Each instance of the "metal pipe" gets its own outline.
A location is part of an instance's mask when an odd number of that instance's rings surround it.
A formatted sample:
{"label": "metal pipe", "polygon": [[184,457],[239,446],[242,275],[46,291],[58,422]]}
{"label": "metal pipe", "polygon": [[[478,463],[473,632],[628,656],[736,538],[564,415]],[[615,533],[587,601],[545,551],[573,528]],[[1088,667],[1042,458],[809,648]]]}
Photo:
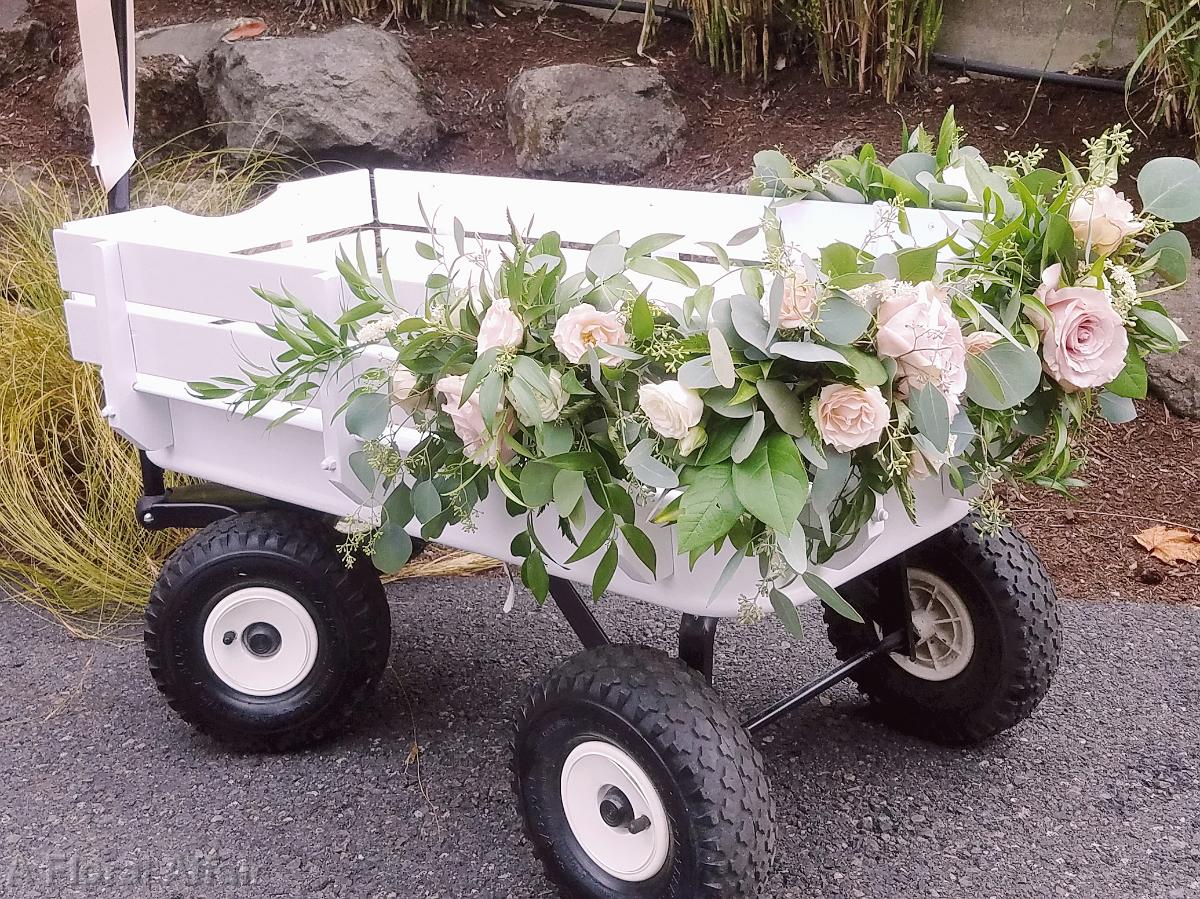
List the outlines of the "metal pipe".
{"label": "metal pipe", "polygon": [[[585,0],[552,0],[551,5],[562,5],[606,10],[612,12],[627,12],[645,14],[647,4],[638,0]],[[653,11],[658,17],[691,24],[692,18],[687,11],[663,6],[653,5]]]}
{"label": "metal pipe", "polygon": [[1044,83],[1064,85],[1111,92],[1125,92],[1125,84],[1123,80],[1090,76],[1086,76],[997,63],[938,53],[933,53],[931,58],[934,63],[943,67],[968,72],[973,72],[1021,80],[1039,81]]}
{"label": "metal pipe", "polygon": [[611,642],[601,626],[585,603],[572,582],[563,578],[553,576],[549,577],[549,593],[584,647],[590,649],[606,645]]}
{"label": "metal pipe", "polygon": [[850,673],[881,655],[899,650],[907,644],[907,637],[902,631],[890,634],[874,646],[863,650],[830,671],[804,685],[801,689],[777,702],[744,722],[743,727],[751,733],[773,722],[801,704],[814,698],[846,678]]}

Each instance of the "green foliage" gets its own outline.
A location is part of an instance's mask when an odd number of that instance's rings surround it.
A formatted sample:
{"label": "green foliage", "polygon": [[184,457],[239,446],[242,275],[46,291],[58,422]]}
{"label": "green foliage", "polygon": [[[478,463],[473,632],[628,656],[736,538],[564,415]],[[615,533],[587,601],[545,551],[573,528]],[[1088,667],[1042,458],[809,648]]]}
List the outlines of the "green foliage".
{"label": "green foliage", "polygon": [[1137,0],[1142,9],[1141,51],[1126,75],[1126,91],[1131,92],[1137,84],[1149,84],[1153,91],[1155,102],[1153,113],[1154,120],[1193,138],[1200,157],[1200,12],[1196,0]]}

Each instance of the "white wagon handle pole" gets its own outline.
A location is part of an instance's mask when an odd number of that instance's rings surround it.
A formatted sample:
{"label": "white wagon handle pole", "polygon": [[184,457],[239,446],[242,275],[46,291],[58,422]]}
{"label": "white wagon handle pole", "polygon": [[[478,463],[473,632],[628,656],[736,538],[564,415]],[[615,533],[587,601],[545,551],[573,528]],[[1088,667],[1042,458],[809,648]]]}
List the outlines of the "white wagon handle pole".
{"label": "white wagon handle pole", "polygon": [[[106,190],[109,214],[127,212],[130,207],[130,172],[135,160],[133,147],[135,76],[136,69],[133,58],[133,0],[76,0],[76,4],[88,99],[88,108],[94,142],[93,163]],[[144,450],[139,450],[143,495],[147,497],[160,497],[166,494],[163,470],[151,461]]]}
{"label": "white wagon handle pole", "polygon": [[110,214],[129,210],[129,173],[135,161],[133,146],[134,114],[134,67],[131,55],[133,37],[132,0],[76,0],[77,14],[88,101],[88,109],[94,143],[93,164],[108,195]]}

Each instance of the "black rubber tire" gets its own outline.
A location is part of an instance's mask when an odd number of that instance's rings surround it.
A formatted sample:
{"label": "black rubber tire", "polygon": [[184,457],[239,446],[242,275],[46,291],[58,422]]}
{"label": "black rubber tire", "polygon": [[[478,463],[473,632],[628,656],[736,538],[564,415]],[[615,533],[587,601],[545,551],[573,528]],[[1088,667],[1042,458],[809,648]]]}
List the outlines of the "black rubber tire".
{"label": "black rubber tire", "polygon": [[[318,742],[341,730],[357,706],[373,691],[387,665],[390,642],[390,611],[378,574],[365,559],[348,568],[337,550],[338,534],[320,519],[294,512],[271,510],[244,513],[220,520],[195,533],[169,557],[152,592],[145,616],[144,645],[152,677],[172,708],[185,721],[224,744],[241,750],[282,751]],[[234,590],[253,585],[274,586],[296,599],[311,614],[319,638],[314,667],[301,683],[277,696],[255,697],[236,690],[218,679],[205,658],[202,635],[208,614],[220,599]]]}
{"label": "black rubber tire", "polygon": [[[970,610],[975,631],[975,650],[966,668],[954,678],[939,682],[924,680],[903,670],[890,656],[882,656],[851,674],[861,689],[876,705],[887,722],[901,730],[946,745],[966,745],[982,742],[1027,718],[1046,694],[1060,659],[1061,625],[1053,583],[1034,550],[1021,535],[1007,527],[992,537],[978,532],[973,515],[907,552],[907,564],[940,576],[956,590]],[[826,608],[824,618],[838,658],[844,660],[878,641],[870,619],[879,599],[870,574],[842,587],[843,595],[868,618],[868,625],[857,624]]]}
{"label": "black rubber tire", "polygon": [[[707,682],[678,660],[646,647],[616,645],[581,651],[539,682],[530,693],[518,715],[513,748],[514,785],[526,832],[549,877],[567,897],[580,899],[730,899],[755,896],[769,869],[775,842],[774,807],[760,756],[744,728]],[[672,824],[672,844],[662,871],[652,879],[633,884],[610,876],[590,859],[573,834],[563,811],[560,780],[564,764],[573,747],[593,738],[613,742],[635,759],[652,779]]]}

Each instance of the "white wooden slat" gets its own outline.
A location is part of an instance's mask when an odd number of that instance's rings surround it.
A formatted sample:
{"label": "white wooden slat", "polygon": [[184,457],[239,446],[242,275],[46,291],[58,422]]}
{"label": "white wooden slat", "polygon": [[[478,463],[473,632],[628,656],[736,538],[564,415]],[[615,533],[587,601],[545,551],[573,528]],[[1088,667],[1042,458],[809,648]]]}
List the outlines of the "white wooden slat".
{"label": "white wooden slat", "polygon": [[309,509],[341,515],[349,514],[358,506],[331,484],[320,467],[324,454],[322,434],[296,424],[296,419],[268,431],[267,421],[231,416],[226,409],[182,399],[170,401],[175,430],[175,442],[171,447],[150,454],[151,460],[168,470],[292,503]]}
{"label": "white wooden slat", "polygon": [[[696,242],[709,241],[725,244],[738,230],[758,224],[769,201],[765,198],[664,189],[380,169],[375,172],[377,206],[380,223],[417,227],[423,226],[418,207],[418,197],[440,232],[449,233],[456,216],[468,231],[497,235],[509,233],[508,213],[523,232],[533,218],[532,235],[556,230],[566,241],[590,244],[618,229],[626,243],[652,233],[680,233],[688,237],[670,252],[706,253]],[[765,248],[760,236],[739,248],[738,255],[753,259],[762,259]]]}
{"label": "white wooden slat", "polygon": [[313,305],[323,297],[320,278],[328,273],[321,269],[238,256],[231,256],[136,243],[120,243],[120,252],[128,301],[232,320],[265,323],[273,321],[273,307],[254,293],[254,287],[280,293],[284,287],[306,304]]}
{"label": "white wooden slat", "polygon": [[218,324],[201,316],[148,306],[132,305],[130,309],[130,329],[132,333],[136,366],[139,374],[176,380],[181,382],[209,380],[217,376],[239,376],[242,369],[250,365],[270,366],[275,358],[287,349],[286,345],[265,335],[254,325],[237,322]]}
{"label": "white wooden slat", "polygon": [[[777,210],[786,244],[816,259],[822,248],[837,242],[845,242],[878,255],[903,247],[923,247],[935,244],[957,229],[968,216],[961,213],[916,209],[906,211],[910,233],[902,235],[897,228],[889,229],[883,222],[884,210],[868,205],[849,204],[818,201],[802,201],[783,205]],[[866,240],[873,233],[878,236],[874,241]]]}
{"label": "white wooden slat", "polygon": [[219,252],[233,252],[370,224],[374,218],[370,192],[370,172],[364,169],[283,183],[252,207],[228,216],[191,215],[165,206],[154,207],[75,221],[63,226],[63,230],[76,235],[98,239],[151,243]]}
{"label": "white wooden slat", "polygon": [[99,322],[94,298],[83,294],[71,294],[64,303],[64,311],[72,357],[79,361],[99,365],[104,361]]}
{"label": "white wooden slat", "polygon": [[161,449],[170,445],[173,439],[171,418],[168,404],[163,399],[139,395],[134,387],[137,374],[118,244],[104,240],[91,246],[92,263],[101,357],[101,372],[106,406],[105,413],[112,427],[140,448],[147,450]]}

